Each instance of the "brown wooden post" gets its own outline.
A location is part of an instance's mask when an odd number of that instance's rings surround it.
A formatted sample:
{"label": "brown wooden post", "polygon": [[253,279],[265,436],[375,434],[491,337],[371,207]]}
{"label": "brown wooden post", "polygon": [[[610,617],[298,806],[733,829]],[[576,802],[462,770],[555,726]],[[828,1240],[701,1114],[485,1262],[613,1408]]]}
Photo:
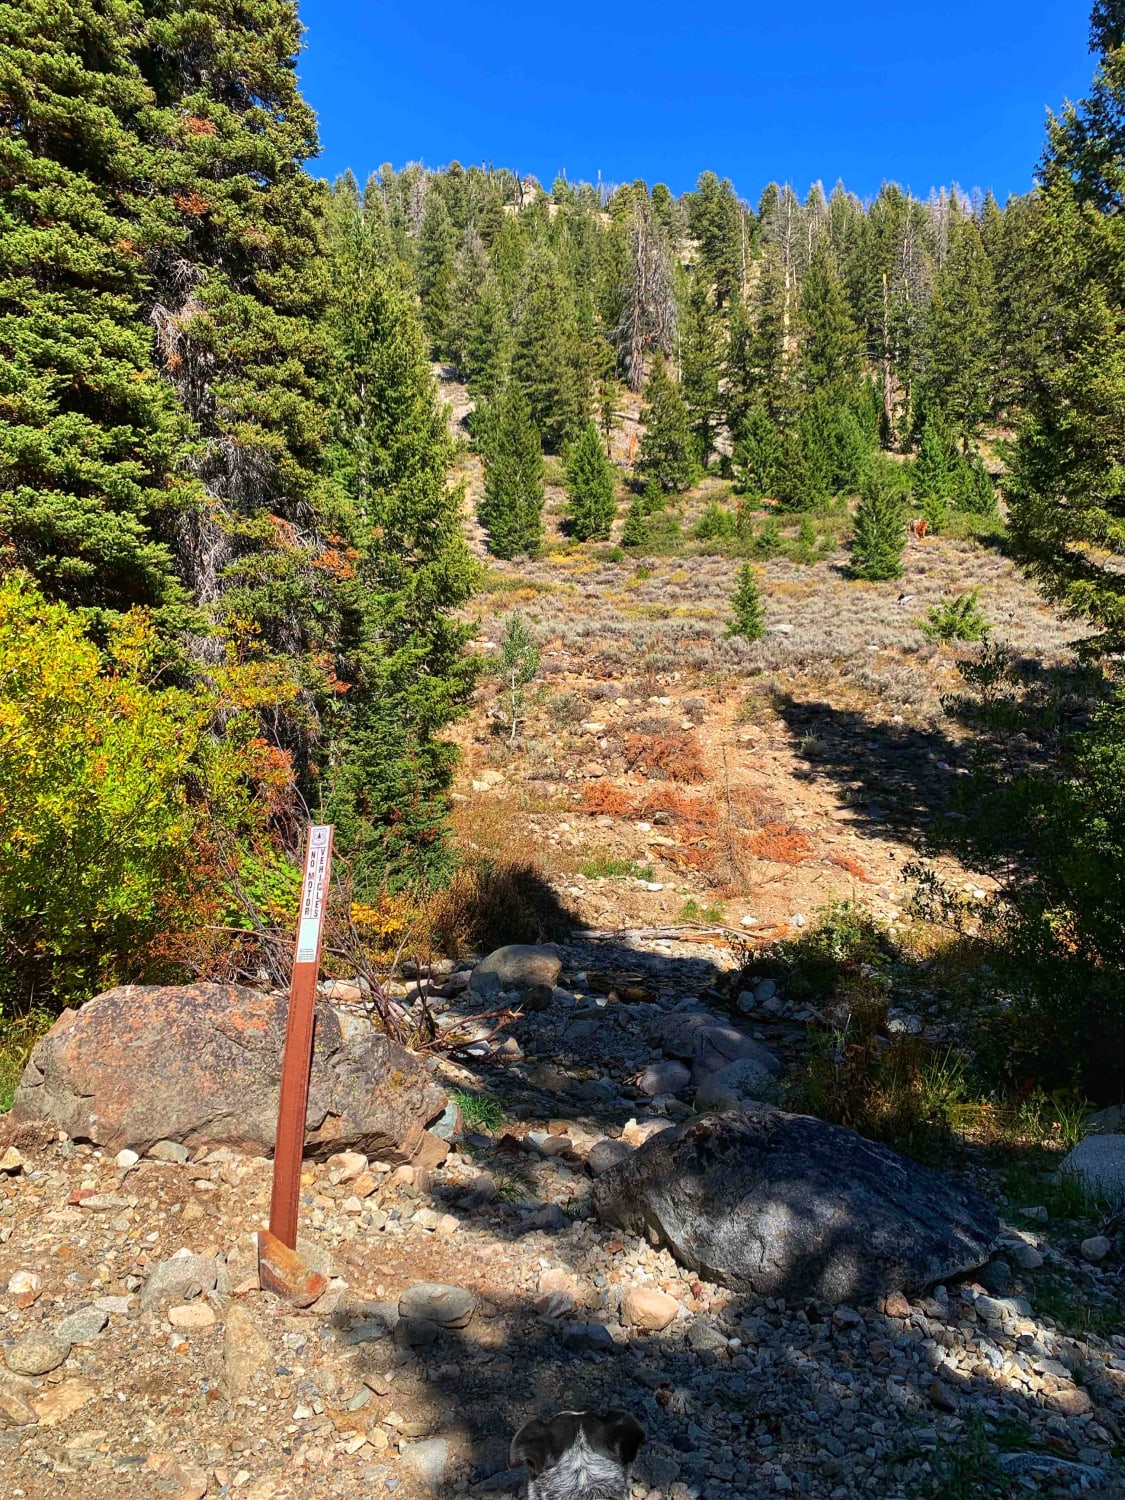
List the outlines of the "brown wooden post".
{"label": "brown wooden post", "polygon": [[325,1279],[303,1265],[295,1255],[301,1172],[313,1044],[316,992],[324,919],[331,873],[333,826],[321,825],[309,828],[282,1067],[269,1224],[269,1230],[259,1234],[259,1268],[262,1286],[303,1304],[313,1300],[325,1289]]}

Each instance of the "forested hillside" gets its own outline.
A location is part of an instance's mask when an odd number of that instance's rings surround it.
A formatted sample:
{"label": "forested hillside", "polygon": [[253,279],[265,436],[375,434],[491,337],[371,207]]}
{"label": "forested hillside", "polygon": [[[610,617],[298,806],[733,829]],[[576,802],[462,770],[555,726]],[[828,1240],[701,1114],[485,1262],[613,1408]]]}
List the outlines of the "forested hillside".
{"label": "forested hillside", "polygon": [[[661,184],[551,184],[493,167],[383,167],[365,184],[316,178],[317,125],[296,84],[301,31],[293,0],[37,0],[0,7],[0,543],[5,691],[0,750],[0,934],[21,997],[51,1007],[118,977],[281,971],[305,813],[336,823],[346,893],[343,944],[352,958],[423,928],[439,944],[468,932],[457,902],[497,900],[479,848],[473,873],[449,832],[454,723],[467,712],[482,669],[470,596],[489,577],[468,545],[475,522],[498,560],[580,555],[616,567],[658,556],[729,559],[731,681],[757,670],[745,655],[767,630],[760,564],[780,557],[863,587],[898,586],[908,532],[1015,554],[1086,637],[1083,690],[1050,688],[992,644],[963,660],[993,737],[979,740],[991,797],[1010,799],[1020,849],[967,809],[960,856],[1000,881],[1002,950],[1023,966],[1009,982],[1033,1008],[1072,994],[1054,1038],[1120,1037],[1121,744],[1115,656],[1125,638],[1120,210],[1125,53],[1118,5],[1098,5],[1091,38],[1099,69],[1089,99],[1053,119],[1035,191],[1005,203],[950,187],[919,200],[890,182],[869,202],[838,186],[733,185],[708,170],[680,197]],[[964,589],[923,626],[945,640],[987,637],[988,618]],[[508,744],[518,741],[517,677],[535,680],[538,643],[509,665]],[[464,423],[450,422],[434,371],[464,395]],[[1043,751],[1014,758],[996,745],[1002,732]]]}

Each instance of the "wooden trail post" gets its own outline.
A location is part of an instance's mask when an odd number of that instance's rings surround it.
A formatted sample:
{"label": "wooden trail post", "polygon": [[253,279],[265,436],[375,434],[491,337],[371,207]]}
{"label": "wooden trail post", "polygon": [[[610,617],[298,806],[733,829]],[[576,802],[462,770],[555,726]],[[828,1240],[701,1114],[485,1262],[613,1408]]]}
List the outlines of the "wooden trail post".
{"label": "wooden trail post", "polygon": [[262,1287],[301,1305],[308,1305],[326,1290],[325,1278],[306,1266],[296,1253],[297,1220],[313,1040],[317,978],[332,863],[333,826],[319,825],[309,828],[282,1065],[269,1229],[259,1232],[259,1276]]}

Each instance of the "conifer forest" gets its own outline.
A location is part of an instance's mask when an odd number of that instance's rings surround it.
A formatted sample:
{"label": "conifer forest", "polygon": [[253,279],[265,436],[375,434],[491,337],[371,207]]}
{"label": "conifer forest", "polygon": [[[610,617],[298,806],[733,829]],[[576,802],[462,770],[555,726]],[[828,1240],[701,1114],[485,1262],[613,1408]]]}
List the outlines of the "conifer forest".
{"label": "conifer forest", "polygon": [[[779,1102],[928,1162],[985,1176],[1005,1220],[1030,1205],[1122,1251],[1121,1205],[1045,1189],[1060,1156],[1125,1099],[1125,0],[1095,0],[1087,92],[1050,115],[1032,190],[1004,201],[951,184],[918,197],[891,181],[862,199],[844,183],[732,182],[707,169],[681,194],[659,182],[541,181],[513,165],[386,163],[366,181],[318,176],[318,124],[298,81],[305,36],[295,0],[26,0],[0,4],[0,1003],[0,1112],[9,1109],[33,1046],[59,1018],[118,985],[229,984],[280,992],[288,984],[307,823],[333,823],[337,863],[322,974],[363,996],[394,1043],[469,1066],[515,1024],[507,1010],[463,1036],[407,988],[506,945],[596,940],[712,961],[714,997],[731,971],[778,988],[801,1033]],[[917,1496],[1009,1495],[992,1430],[968,1423],[962,1456],[923,1461]],[[1051,1282],[1056,1327],[1119,1334],[1125,1303],[1106,1285]],[[1087,1435],[1056,1431],[1058,1454],[1080,1466],[1122,1442],[1095,1381]],[[907,1496],[845,1477],[802,1494]],[[466,1084],[465,1129],[500,1104]],[[650,985],[621,961],[611,1000]],[[585,950],[563,972],[596,979]]]}

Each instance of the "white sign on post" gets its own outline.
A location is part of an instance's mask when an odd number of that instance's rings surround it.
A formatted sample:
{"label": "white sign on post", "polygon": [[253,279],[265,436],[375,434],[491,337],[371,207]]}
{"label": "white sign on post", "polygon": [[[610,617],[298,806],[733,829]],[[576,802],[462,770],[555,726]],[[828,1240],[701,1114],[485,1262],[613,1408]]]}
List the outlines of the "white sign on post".
{"label": "white sign on post", "polygon": [[330,843],[332,830],[330,826],[315,826],[310,829],[307,865],[303,890],[301,912],[295,958],[295,963],[315,963],[318,955],[325,905]]}

